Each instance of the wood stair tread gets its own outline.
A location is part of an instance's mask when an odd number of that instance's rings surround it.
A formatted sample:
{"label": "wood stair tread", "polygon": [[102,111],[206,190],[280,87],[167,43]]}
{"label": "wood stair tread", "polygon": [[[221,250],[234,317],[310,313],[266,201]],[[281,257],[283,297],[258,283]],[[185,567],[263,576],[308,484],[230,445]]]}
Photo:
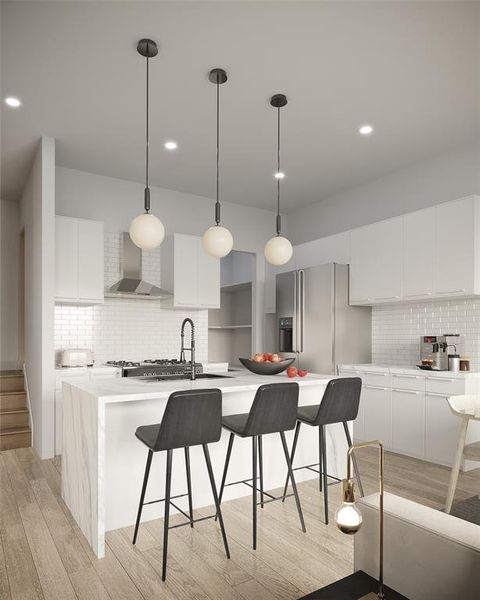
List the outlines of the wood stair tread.
{"label": "wood stair tread", "polygon": [[23,376],[23,372],[20,370],[3,370],[5,371],[0,371],[0,378],[16,377]]}
{"label": "wood stair tread", "polygon": [[31,433],[31,431],[30,427],[11,427],[13,428],[9,428],[0,430],[0,436],[16,434],[25,433]]}
{"label": "wood stair tread", "polygon": [[28,408],[21,408],[17,409],[6,409],[8,410],[2,409],[0,411],[0,418],[1,416],[1,415],[19,413],[27,413],[29,412]]}

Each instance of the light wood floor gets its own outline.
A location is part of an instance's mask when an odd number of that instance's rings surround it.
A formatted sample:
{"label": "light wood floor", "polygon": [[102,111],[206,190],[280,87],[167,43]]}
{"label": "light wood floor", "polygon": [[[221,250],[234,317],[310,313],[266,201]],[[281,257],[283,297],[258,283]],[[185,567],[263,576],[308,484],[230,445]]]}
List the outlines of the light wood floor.
{"label": "light wood floor", "polygon": [[[160,579],[162,553],[162,520],[142,524],[136,548],[131,543],[132,527],[107,534],[106,558],[96,559],[61,499],[59,460],[39,461],[30,448],[0,452],[0,599],[11,600],[43,599],[48,600],[148,600],[152,599],[181,600],[274,600],[293,600],[350,573],[352,568],[352,539],[340,533],[333,524],[333,513],[340,500],[340,485],[330,486],[331,523],[327,528],[323,523],[323,503],[316,481],[303,482],[299,487],[308,533],[300,532],[293,499],[269,504],[259,512],[259,544],[256,552],[251,549],[251,503],[249,497],[226,502],[223,509],[232,558],[226,560],[218,529],[212,519],[198,524],[193,531],[188,526],[170,531],[167,581],[163,584]],[[443,507],[449,475],[448,469],[389,453],[386,458],[386,489],[436,508]],[[377,466],[374,453],[364,450],[360,460],[366,491],[376,491]],[[457,498],[466,498],[480,491],[480,469],[460,476]],[[197,512],[197,516],[211,514],[206,508]]]}

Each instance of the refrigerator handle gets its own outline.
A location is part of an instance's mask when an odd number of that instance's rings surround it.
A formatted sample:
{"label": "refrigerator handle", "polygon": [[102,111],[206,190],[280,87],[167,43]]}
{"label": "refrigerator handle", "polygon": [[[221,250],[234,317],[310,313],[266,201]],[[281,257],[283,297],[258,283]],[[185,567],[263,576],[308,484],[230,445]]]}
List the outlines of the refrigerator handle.
{"label": "refrigerator handle", "polygon": [[297,277],[298,273],[294,270],[292,273],[294,280],[293,306],[293,312],[292,335],[293,339],[292,340],[292,352],[298,352],[297,348],[298,338],[298,313],[297,315],[298,307],[297,297],[298,291],[298,281]]}
{"label": "refrigerator handle", "polygon": [[300,270],[299,273],[299,339],[299,352],[304,352],[304,327],[305,305],[305,287],[304,270]]}

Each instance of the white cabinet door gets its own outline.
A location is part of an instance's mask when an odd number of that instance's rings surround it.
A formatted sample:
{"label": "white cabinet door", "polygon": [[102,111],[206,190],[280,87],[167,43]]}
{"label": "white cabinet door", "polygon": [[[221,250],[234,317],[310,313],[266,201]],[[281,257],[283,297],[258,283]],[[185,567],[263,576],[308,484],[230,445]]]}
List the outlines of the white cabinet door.
{"label": "white cabinet door", "polygon": [[447,465],[451,465],[453,463],[458,442],[461,419],[457,417],[450,411],[447,400],[448,396],[438,394],[426,393],[426,400],[425,452],[427,460]]}
{"label": "white cabinet door", "polygon": [[364,421],[364,431],[365,439],[378,439],[384,443],[385,448],[392,448],[392,427],[391,392],[390,388],[385,388],[369,386],[363,386],[362,397]]}
{"label": "white cabinet door", "polygon": [[54,423],[55,437],[55,455],[59,455],[62,454],[63,428],[63,396],[61,388],[55,391],[55,419]]}
{"label": "white cabinet door", "polygon": [[474,293],[475,243],[475,207],[476,201],[474,196],[436,206],[436,217],[437,229],[435,253],[436,264],[435,275],[435,291],[437,295],[464,295]]}
{"label": "white cabinet door", "polygon": [[403,296],[405,300],[432,296],[434,290],[434,266],[437,254],[432,242],[435,238],[436,225],[435,221],[436,207],[405,215],[403,219]]}
{"label": "white cabinet door", "polygon": [[199,306],[203,308],[220,308],[220,259],[212,257],[206,253],[202,246],[201,239],[197,237],[198,275],[198,298]]}
{"label": "white cabinet door", "polygon": [[374,267],[371,280],[371,290],[370,295],[376,301],[395,301],[401,299],[402,291],[402,237],[403,227],[402,218],[397,218],[372,225],[373,235],[370,242],[372,245],[372,252],[375,256]]}
{"label": "white cabinet door", "polygon": [[372,245],[373,226],[356,229],[351,232],[350,267],[350,302],[353,304],[371,304],[374,281],[375,265],[375,256],[373,244]]}
{"label": "white cabinet door", "polygon": [[174,246],[174,305],[180,307],[194,307],[198,305],[198,237],[187,235],[175,235]]}
{"label": "white cabinet door", "polygon": [[55,224],[55,296],[62,299],[73,300],[78,299],[78,220],[66,217],[61,217],[57,216]]}
{"label": "white cabinet door", "polygon": [[78,220],[78,294],[80,299],[84,300],[103,301],[104,297],[104,238],[103,223],[94,221],[82,220]]}
{"label": "white cabinet door", "polygon": [[425,395],[423,392],[408,390],[398,390],[394,389],[392,392],[392,447],[395,452],[403,453],[421,458],[423,458],[425,453]]}

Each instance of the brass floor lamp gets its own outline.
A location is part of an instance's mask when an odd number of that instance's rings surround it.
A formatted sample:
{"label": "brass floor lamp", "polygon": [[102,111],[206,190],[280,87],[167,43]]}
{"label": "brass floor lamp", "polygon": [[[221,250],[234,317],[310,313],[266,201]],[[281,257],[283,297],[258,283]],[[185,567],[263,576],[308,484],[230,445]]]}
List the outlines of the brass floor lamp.
{"label": "brass floor lamp", "polygon": [[337,525],[342,532],[349,535],[357,533],[362,524],[362,516],[355,503],[354,483],[351,476],[352,456],[356,449],[375,446],[379,451],[379,476],[380,498],[379,502],[380,522],[379,545],[379,574],[378,581],[379,585],[377,593],[372,592],[363,596],[359,600],[384,600],[383,569],[384,537],[384,449],[382,441],[374,440],[361,443],[353,444],[349,449],[347,455],[347,479],[343,481],[343,500],[342,504],[336,513],[335,518]]}

